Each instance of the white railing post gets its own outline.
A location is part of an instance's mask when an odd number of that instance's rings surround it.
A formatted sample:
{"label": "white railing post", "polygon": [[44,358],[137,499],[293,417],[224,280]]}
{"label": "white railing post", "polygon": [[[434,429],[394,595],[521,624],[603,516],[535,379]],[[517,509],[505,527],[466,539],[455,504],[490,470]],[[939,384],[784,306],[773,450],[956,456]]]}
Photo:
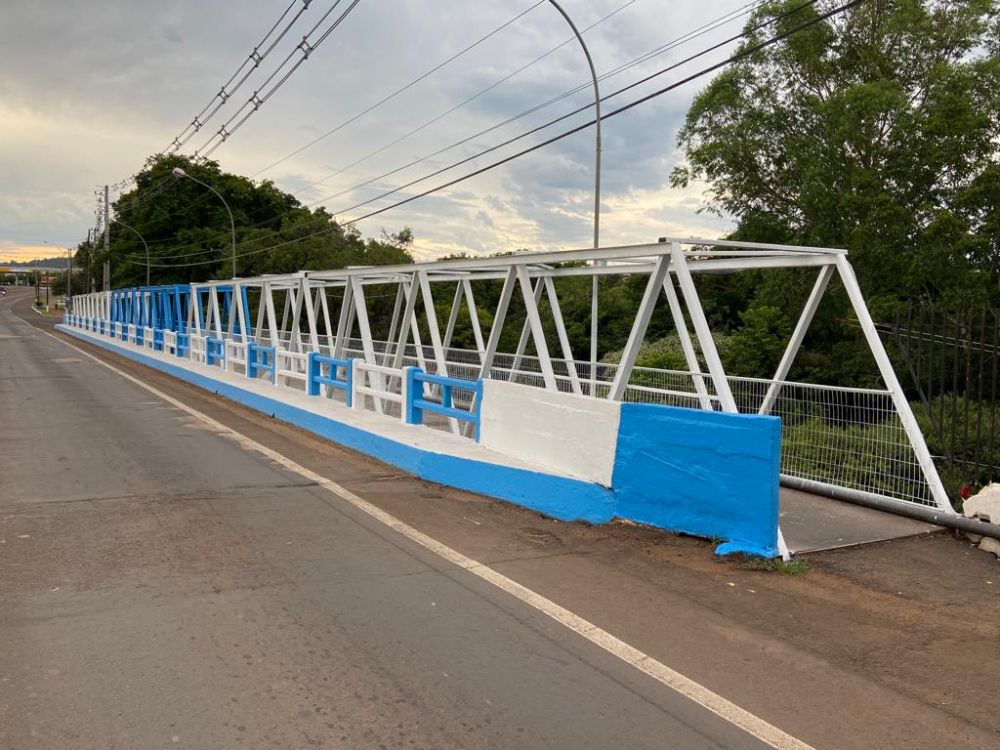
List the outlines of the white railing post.
{"label": "white railing post", "polygon": [[351,372],[352,392],[351,396],[352,402],[352,408],[359,410],[365,410],[365,397],[364,393],[360,392],[358,388],[364,386],[364,374],[359,366],[360,360],[356,358],[351,358]]}
{"label": "white railing post", "polygon": [[400,418],[403,423],[407,423],[407,415],[410,397],[409,389],[410,379],[409,373],[416,368],[412,366],[402,367],[401,398],[401,403]]}

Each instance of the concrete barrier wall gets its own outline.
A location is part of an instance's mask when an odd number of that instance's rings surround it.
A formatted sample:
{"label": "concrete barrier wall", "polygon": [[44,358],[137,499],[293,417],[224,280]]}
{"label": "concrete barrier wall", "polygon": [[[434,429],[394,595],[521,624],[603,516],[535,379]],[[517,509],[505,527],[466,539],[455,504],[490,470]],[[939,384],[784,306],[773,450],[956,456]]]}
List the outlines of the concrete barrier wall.
{"label": "concrete barrier wall", "polygon": [[480,441],[484,446],[502,453],[538,463],[562,474],[594,482],[606,487],[611,487],[619,425],[619,403],[565,393],[546,391],[536,387],[486,379],[483,383]]}
{"label": "concrete barrier wall", "polygon": [[[60,329],[413,473],[425,479],[513,502],[559,519],[603,523],[620,518],[693,535],[724,540],[717,553],[743,552],[770,557],[777,555],[778,501],[780,461],[780,419],[773,417],[729,414],[674,407],[601,401],[519,385],[489,381],[483,382],[481,448],[494,452],[505,463],[478,461],[456,451],[431,450],[386,436],[381,428],[351,426],[336,408],[319,413],[290,403],[307,395],[192,363],[189,357],[156,353],[126,342],[83,332],[67,325]],[[520,459],[545,469],[537,471],[513,465]]]}
{"label": "concrete barrier wall", "polygon": [[728,540],[718,548],[717,553],[746,552],[768,556],[775,556],[778,523],[781,423],[778,417],[730,414],[693,409],[623,403],[612,484],[616,498],[616,514],[624,518],[695,535]]}

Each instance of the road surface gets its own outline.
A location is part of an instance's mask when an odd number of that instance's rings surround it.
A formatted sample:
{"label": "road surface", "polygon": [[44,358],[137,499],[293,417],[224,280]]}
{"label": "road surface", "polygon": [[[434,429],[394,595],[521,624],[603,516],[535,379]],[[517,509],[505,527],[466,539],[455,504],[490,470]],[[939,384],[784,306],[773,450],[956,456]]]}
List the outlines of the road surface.
{"label": "road surface", "polygon": [[[62,342],[35,327],[42,322],[13,291],[0,304],[0,749],[77,748],[673,748],[760,748],[768,745],[624,661],[527,603],[429,550],[333,493],[316,476],[332,479],[418,528],[543,594],[757,715],[795,747],[795,737],[817,748],[993,748],[1000,733],[995,690],[997,626],[992,564],[981,557],[962,562],[978,581],[934,599],[902,597],[928,588],[911,572],[934,568],[931,560],[895,569],[871,552],[880,584],[864,587],[817,570],[802,579],[770,578],[712,561],[706,544],[640,530],[551,523],[538,515],[426,484],[113,356],[99,356],[124,372],[114,372],[88,356],[95,348]],[[233,438],[230,427],[309,468],[305,475]],[[128,380],[129,372],[167,393],[167,400]],[[944,538],[914,549],[924,555],[952,542]],[[189,406],[218,420],[206,423]]]}
{"label": "road surface", "polygon": [[11,316],[11,293],[0,308],[4,541],[3,710],[0,746],[7,748],[302,748],[312,746],[371,748],[763,748],[764,744],[507,594],[456,567],[319,488]]}

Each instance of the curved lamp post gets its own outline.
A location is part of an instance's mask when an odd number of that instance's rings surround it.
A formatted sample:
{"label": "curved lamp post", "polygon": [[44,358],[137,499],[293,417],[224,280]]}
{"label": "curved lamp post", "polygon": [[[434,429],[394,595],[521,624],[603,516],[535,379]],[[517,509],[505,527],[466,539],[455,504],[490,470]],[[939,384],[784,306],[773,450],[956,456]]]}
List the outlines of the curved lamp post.
{"label": "curved lamp post", "polygon": [[181,167],[175,167],[172,171],[173,176],[178,179],[182,178],[187,178],[201,185],[211,191],[221,200],[227,211],[230,219],[232,236],[232,278],[236,279],[236,240],[235,225],[232,212],[224,197],[214,188],[210,185],[198,179],[187,173]]}
{"label": "curved lamp post", "polygon": [[[593,246],[596,250],[599,246],[601,167],[601,99],[598,79],[592,57],[582,35],[571,18],[556,0],[549,0],[570,26],[578,41],[585,55],[591,73],[594,93],[595,119],[595,175],[593,237]],[[595,395],[598,323],[598,301],[599,277],[595,274],[592,278],[590,363],[591,396]]]}
{"label": "curved lamp post", "polygon": [[145,248],[147,265],[146,286],[150,286],[150,254],[148,245],[144,238],[137,230],[118,219],[112,219],[112,222],[118,224],[124,228],[129,230],[138,236]]}

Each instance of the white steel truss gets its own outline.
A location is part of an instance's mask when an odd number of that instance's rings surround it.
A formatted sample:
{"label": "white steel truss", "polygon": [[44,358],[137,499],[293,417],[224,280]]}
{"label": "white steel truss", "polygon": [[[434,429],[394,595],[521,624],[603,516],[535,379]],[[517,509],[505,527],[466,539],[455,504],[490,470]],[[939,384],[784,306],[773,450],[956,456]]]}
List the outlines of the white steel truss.
{"label": "white steel truss", "polygon": [[[843,431],[872,428],[864,448],[845,448],[827,435],[828,444],[810,446],[822,454],[810,467],[785,444],[782,479],[801,487],[851,498],[852,493],[953,512],[923,437],[876,330],[844,250],[718,240],[674,239],[650,244],[556,252],[526,252],[491,257],[317,271],[192,284],[186,323],[190,332],[228,338],[251,335],[257,343],[299,353],[318,350],[336,358],[357,357],[369,365],[396,370],[409,363],[439,374],[467,378],[503,378],[593,397],[675,404],[736,413],[779,414],[795,432],[822,434],[826,423]],[[699,274],[737,273],[748,269],[817,268],[816,280],[773,377],[765,382],[726,373],[694,281]],[[843,284],[885,388],[865,390],[789,382],[787,377],[829,283],[836,276]],[[609,364],[574,358],[555,283],[563,277],[646,276],[646,286],[619,363]],[[655,309],[665,300],[687,366],[685,372],[643,369],[635,364]],[[884,463],[894,464],[898,474],[883,482],[859,480],[846,466],[870,449],[873,473]],[[524,319],[515,353],[499,352],[501,334],[513,303],[523,309]],[[477,281],[499,281],[502,285],[489,325],[484,325],[476,301]],[[467,313],[475,350],[452,348],[463,306]],[[102,292],[76,303],[95,314],[108,309]],[[366,370],[370,388],[385,389],[388,376],[376,370]],[[553,326],[559,356],[553,356],[545,332],[546,320]],[[434,293],[440,302],[450,299],[447,318],[439,322]],[[872,416],[855,417],[861,402]],[[536,354],[527,354],[529,340]]]}

